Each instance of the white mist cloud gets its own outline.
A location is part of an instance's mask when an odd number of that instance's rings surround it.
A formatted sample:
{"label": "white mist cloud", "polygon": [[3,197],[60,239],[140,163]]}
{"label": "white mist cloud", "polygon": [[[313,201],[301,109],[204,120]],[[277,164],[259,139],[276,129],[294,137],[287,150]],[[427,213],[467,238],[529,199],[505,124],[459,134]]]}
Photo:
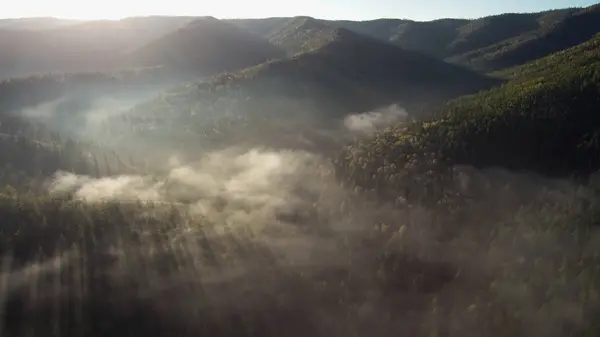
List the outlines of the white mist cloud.
{"label": "white mist cloud", "polygon": [[135,176],[134,175],[128,176],[124,175],[113,177],[106,177],[97,179],[87,176],[80,176],[67,172],[57,172],[49,188],[50,193],[57,194],[72,193],[75,198],[91,202],[98,202],[116,200],[130,201],[131,200],[154,201],[159,201],[162,199],[157,189],[159,184],[152,181],[151,177]]}
{"label": "white mist cloud", "polygon": [[210,153],[198,163],[172,168],[163,178],[137,175],[124,175],[100,178],[96,179],[88,176],[80,176],[64,172],[58,172],[48,187],[52,195],[69,194],[77,199],[91,202],[139,200],[153,202],[177,202],[189,204],[189,210],[193,213],[200,214],[217,223],[244,224],[259,223],[263,225],[279,223],[281,214],[300,212],[316,201],[323,191],[332,181],[322,179],[323,175],[328,169],[323,160],[318,156],[302,151],[272,151],[260,149],[252,149],[245,152],[234,148]]}
{"label": "white mist cloud", "polygon": [[47,102],[31,107],[23,109],[18,114],[26,118],[33,119],[41,119],[45,121],[54,117],[56,109],[58,105],[66,100],[64,97],[59,99]]}
{"label": "white mist cloud", "polygon": [[344,124],[350,131],[367,134],[371,134],[381,128],[405,121],[408,116],[408,112],[404,109],[395,104],[383,109],[359,114],[350,115],[344,119]]}

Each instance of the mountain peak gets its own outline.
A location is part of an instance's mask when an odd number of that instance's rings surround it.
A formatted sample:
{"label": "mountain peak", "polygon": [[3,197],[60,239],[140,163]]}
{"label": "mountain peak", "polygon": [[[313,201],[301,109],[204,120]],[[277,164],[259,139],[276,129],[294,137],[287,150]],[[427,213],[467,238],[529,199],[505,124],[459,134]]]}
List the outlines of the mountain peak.
{"label": "mountain peak", "polygon": [[258,64],[273,58],[277,58],[284,55],[279,49],[260,37],[256,36],[245,30],[213,17],[202,17],[186,24],[182,27],[143,46],[132,53],[132,57],[144,66],[153,66],[162,65],[175,67],[182,71],[199,73],[199,75],[207,75],[224,71],[231,71]]}

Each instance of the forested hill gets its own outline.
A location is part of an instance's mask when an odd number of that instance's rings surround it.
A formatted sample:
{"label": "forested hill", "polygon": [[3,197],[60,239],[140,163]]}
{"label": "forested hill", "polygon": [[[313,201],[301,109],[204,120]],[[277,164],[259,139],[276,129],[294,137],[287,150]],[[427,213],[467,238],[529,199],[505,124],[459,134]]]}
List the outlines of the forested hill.
{"label": "forested hill", "polygon": [[519,35],[485,47],[448,58],[447,60],[472,67],[472,68],[486,71],[503,69],[509,67],[519,65],[548,55],[584,42],[600,31],[600,4],[590,7],[571,12],[551,12],[539,18],[540,27],[535,30]]}
{"label": "forested hill", "polygon": [[352,181],[362,186],[372,187],[377,186],[401,190],[411,177],[407,172],[426,172],[430,170],[440,170],[458,164],[473,165],[477,167],[496,167],[537,172],[553,176],[585,175],[600,169],[600,116],[597,111],[600,104],[600,36],[596,36],[586,43],[509,71],[514,80],[500,87],[451,101],[439,109],[436,118],[426,121],[402,125],[377,135],[373,140],[361,142],[347,148],[340,157],[340,171]]}
{"label": "forested hill", "polygon": [[[525,63],[586,41],[600,30],[600,5],[583,8],[571,8],[533,13],[512,13],[483,17],[475,20],[453,19],[442,19],[423,22],[400,19],[381,19],[366,21],[338,21],[316,20],[338,27],[343,27],[358,33],[391,43],[406,49],[411,50],[483,71],[492,71]],[[305,16],[294,18],[277,18],[238,20],[229,21],[268,39],[281,39],[282,36],[289,35],[289,27],[307,19]]]}
{"label": "forested hill", "polygon": [[[171,90],[167,96],[180,103],[179,111],[190,112],[192,105],[201,105],[203,94],[207,97],[232,94],[253,99],[273,97],[284,99],[311,99],[318,104],[333,104],[346,111],[359,111],[373,107],[398,101],[409,105],[441,102],[448,98],[474,92],[501,83],[501,81],[472,72],[463,68],[452,65],[363,36],[344,29],[329,29],[324,31],[319,41],[307,46],[307,51],[290,58],[272,61],[237,72],[218,75],[211,80],[197,86],[197,90],[188,90],[189,86],[182,86],[179,94],[176,88]],[[165,107],[158,105],[146,107],[159,111]],[[333,110],[327,113],[335,114]]]}
{"label": "forested hill", "polygon": [[[414,108],[415,113],[454,97],[488,88],[502,82],[410,51],[357,34],[345,29],[325,29],[320,32],[319,40],[310,40],[315,44],[307,44],[304,52],[289,58],[269,62],[234,73],[221,74],[206,82],[198,85],[185,85],[172,89],[152,100],[138,106],[129,114],[140,125],[155,125],[161,128],[171,125],[174,131],[179,127],[194,133],[213,136],[226,134],[234,138],[249,130],[254,130],[258,133],[269,124],[264,118],[285,121],[315,118],[324,123],[331,121],[338,123],[348,114],[360,113],[395,103]],[[236,126],[244,128],[244,132],[227,130],[235,122]]]}
{"label": "forested hill", "polygon": [[553,72],[557,72],[557,68],[582,69],[592,66],[598,61],[599,54],[598,53],[600,41],[600,33],[593,38],[575,47],[555,53],[548,57],[542,58],[536,61],[498,71],[493,73],[494,76],[521,82],[543,77],[547,77],[552,76]]}

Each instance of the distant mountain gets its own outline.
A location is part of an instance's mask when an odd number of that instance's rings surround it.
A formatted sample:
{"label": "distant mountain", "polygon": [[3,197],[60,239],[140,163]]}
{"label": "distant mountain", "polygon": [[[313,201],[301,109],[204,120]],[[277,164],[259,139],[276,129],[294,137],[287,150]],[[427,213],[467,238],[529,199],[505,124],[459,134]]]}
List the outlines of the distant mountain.
{"label": "distant mountain", "polygon": [[[166,66],[172,69],[176,68],[185,75],[191,70],[196,74],[206,72],[211,73],[227,70],[233,70],[260,63],[275,57],[282,57],[283,53],[263,39],[253,35],[244,30],[212,18],[152,16],[127,18],[120,20],[105,20],[78,22],[62,22],[46,29],[0,29],[0,78],[25,77],[47,72],[112,72],[142,66]],[[28,19],[34,27],[33,19]]]}
{"label": "distant mountain", "polygon": [[283,57],[283,53],[280,49],[261,38],[230,24],[211,17],[197,19],[174,31],[150,42],[143,46],[131,52],[128,56],[129,60],[134,64],[145,66],[167,66],[175,68],[185,73],[192,72],[198,74],[214,74],[224,71],[231,71],[262,63],[271,59]]}
{"label": "distant mountain", "polygon": [[564,67],[571,69],[587,69],[597,63],[600,56],[600,32],[595,37],[583,43],[576,46],[550,55],[532,62],[492,73],[495,76],[511,80],[511,83],[525,82],[553,76],[560,69]]}
{"label": "distant mountain", "polygon": [[[123,55],[128,51],[143,45],[172,31],[191,20],[189,17],[146,17],[112,21],[106,20],[100,21],[75,22],[59,20],[53,25],[44,24],[46,19],[23,19],[11,25],[12,29],[6,28],[9,22],[0,20],[0,79],[12,77],[23,77],[48,72],[70,72],[115,71],[128,66],[123,64]],[[47,19],[54,23],[54,19]]]}
{"label": "distant mountain", "polygon": [[527,14],[509,13],[484,17],[475,20],[453,19],[444,19],[422,22],[407,20],[385,19],[361,22],[345,21],[336,21],[335,24],[384,40],[390,41],[399,46],[440,58],[445,58],[476,50],[540,29],[545,29],[562,20],[570,13],[575,12],[579,9],[560,10]]}
{"label": "distant mountain", "polygon": [[537,29],[528,31],[524,33],[491,45],[449,58],[449,61],[467,65],[473,68],[488,71],[498,70],[526,63],[543,57],[558,51],[583,43],[600,31],[600,4],[582,9],[570,9],[544,13],[535,17],[538,24]]}
{"label": "distant mountain", "polygon": [[[524,14],[510,13],[485,17],[473,20],[455,19],[442,19],[424,22],[398,19],[381,19],[365,21],[350,21],[346,20],[334,21],[312,19],[312,26],[317,22],[343,28],[411,50],[483,71],[492,71],[528,62],[560,50],[584,42],[600,30],[600,20],[597,13],[599,5],[583,8],[572,8]],[[231,22],[269,40],[284,36],[291,26],[308,21],[306,17],[274,18],[246,20],[228,20]]]}
{"label": "distant mountain", "polygon": [[469,23],[469,20],[455,19],[443,19],[426,22],[419,22],[410,20],[390,19],[377,19],[379,20],[361,21],[333,21],[331,24],[349,29],[353,31],[379,39],[383,41],[387,41],[403,48],[423,53],[440,59],[445,57],[448,52],[448,45],[458,36],[457,29],[461,26]]}
{"label": "distant mountain", "polygon": [[[122,39],[127,40],[127,44],[120,50],[128,52],[138,48],[154,40],[162,37],[176,30],[197,19],[197,17],[189,16],[148,16],[144,17],[131,17],[118,20],[102,20],[86,21],[72,27],[73,30],[77,30],[83,33],[88,32],[102,32],[105,34],[112,34],[117,40]],[[126,38],[118,36],[124,34]]]}
{"label": "distant mountain", "polygon": [[[417,53],[407,51],[389,44],[340,28],[327,30],[311,48],[290,58],[272,61],[234,73],[221,74],[202,84],[181,86],[167,92],[153,100],[138,106],[129,114],[132,125],[146,125],[145,130],[160,130],[170,142],[186,135],[201,135],[205,140],[234,142],[238,140],[259,139],[263,136],[298,134],[307,120],[316,119],[325,127],[330,121],[337,125],[343,117],[349,114],[365,112],[397,102],[416,114],[419,109],[432,106],[451,98],[495,85],[498,81]],[[294,127],[288,130],[283,125]]]}
{"label": "distant mountain", "polygon": [[73,20],[61,19],[50,17],[35,17],[33,18],[24,18],[4,19],[0,19],[0,29],[23,29],[40,30],[49,29],[67,26],[77,24],[82,22],[79,20]]}

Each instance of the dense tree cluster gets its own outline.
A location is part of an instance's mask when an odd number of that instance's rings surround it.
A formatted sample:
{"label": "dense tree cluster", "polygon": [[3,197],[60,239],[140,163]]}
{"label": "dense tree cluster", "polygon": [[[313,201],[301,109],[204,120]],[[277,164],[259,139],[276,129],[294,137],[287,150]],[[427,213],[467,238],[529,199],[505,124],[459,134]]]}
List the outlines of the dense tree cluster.
{"label": "dense tree cluster", "polygon": [[597,56],[600,51],[597,37],[585,44],[527,65],[514,71],[523,74],[507,84],[478,94],[462,97],[446,104],[437,111],[435,118],[397,127],[379,134],[372,140],[360,142],[348,147],[340,157],[339,163],[342,174],[364,186],[380,186],[394,190],[414,181],[415,177],[409,174],[412,168],[419,173],[431,172],[432,176],[439,177],[435,170],[444,170],[451,165],[464,164],[480,167],[502,167],[517,170],[527,170],[555,176],[585,175],[600,169],[599,146],[600,118],[597,112],[600,101],[600,63]]}

